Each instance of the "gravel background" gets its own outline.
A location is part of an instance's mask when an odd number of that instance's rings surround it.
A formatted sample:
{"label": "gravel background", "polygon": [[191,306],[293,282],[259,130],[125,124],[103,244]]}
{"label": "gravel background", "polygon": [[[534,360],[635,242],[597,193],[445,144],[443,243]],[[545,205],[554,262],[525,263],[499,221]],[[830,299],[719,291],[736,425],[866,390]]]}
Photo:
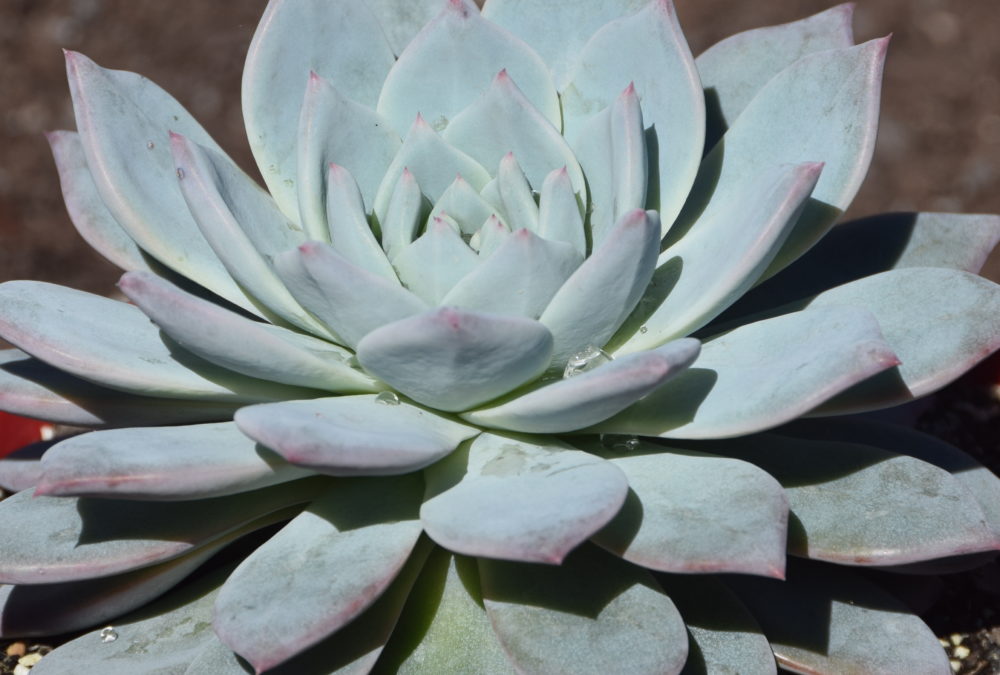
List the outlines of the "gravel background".
{"label": "gravel background", "polygon": [[[136,71],[148,76],[179,98],[246,169],[254,171],[242,128],[239,104],[239,81],[245,50],[266,1],[142,0],[0,0],[0,280],[34,277],[107,294],[119,272],[90,250],[72,229],[61,203],[56,174],[42,131],[74,127],[60,47],[81,51],[105,66]],[[1000,42],[996,38],[1000,9],[998,0],[858,0],[854,32],[859,42],[895,31],[887,66],[879,142],[869,178],[848,215],[907,209],[1000,212],[1000,194],[996,189],[1000,171]],[[768,3],[727,0],[675,0],[693,52],[698,53],[728,34],[748,28],[794,20],[830,7],[830,0],[784,0]],[[993,264],[993,276],[1000,279],[1000,264]]]}

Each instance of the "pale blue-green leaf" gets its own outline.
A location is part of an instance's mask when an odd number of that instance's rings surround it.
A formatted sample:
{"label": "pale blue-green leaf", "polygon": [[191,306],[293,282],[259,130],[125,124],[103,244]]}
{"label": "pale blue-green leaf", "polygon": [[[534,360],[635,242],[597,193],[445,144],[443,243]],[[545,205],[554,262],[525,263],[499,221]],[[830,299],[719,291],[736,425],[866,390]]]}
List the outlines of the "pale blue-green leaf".
{"label": "pale blue-green leaf", "polygon": [[497,73],[505,68],[519,82],[528,100],[558,129],[561,117],[559,100],[547,67],[535,52],[518,38],[481,17],[478,7],[470,0],[447,0],[438,15],[410,42],[388,74],[378,101],[378,111],[387,117],[401,135],[419,112],[436,130],[443,130],[455,116],[486,90]]}
{"label": "pale blue-green leaf", "polygon": [[441,301],[442,305],[498,314],[512,314],[537,319],[563,284],[579,266],[584,258],[570,245],[563,242],[546,240],[525,229],[519,229],[511,235],[471,272],[456,283]]}
{"label": "pale blue-green leaf", "polygon": [[744,176],[723,198],[717,195],[702,214],[690,233],[660,254],[657,264],[663,278],[647,290],[639,307],[628,319],[616,338],[616,353],[628,353],[649,348],[692,332],[705,325],[749,289],[765,270],[796,223],[820,175],[822,164],[808,163],[797,165],[784,165]]}
{"label": "pale blue-green leaf", "polygon": [[0,350],[0,409],[14,414],[41,419],[61,424],[90,427],[129,426],[216,421],[229,419],[240,404],[235,401],[207,401],[138,396],[99,386],[73,376],[31,357],[17,349]]}
{"label": "pale blue-green leaf", "polygon": [[327,218],[330,229],[330,238],[333,248],[354,265],[364,269],[369,272],[383,277],[391,282],[397,282],[396,274],[370,227],[366,217],[364,204],[358,186],[350,172],[335,163],[328,166],[327,191]]}
{"label": "pale blue-green leaf", "polygon": [[283,211],[298,222],[297,175],[297,141],[301,103],[304,98],[311,70],[329,80],[347,99],[370,108],[374,106],[383,82],[394,61],[393,52],[368,3],[342,0],[271,0],[259,23],[248,52],[242,80],[242,107],[250,146],[268,188]]}
{"label": "pale blue-green leaf", "polygon": [[92,432],[71,437],[55,445],[43,456],[41,479],[36,488],[35,495],[94,497],[147,500],[178,500],[199,499],[246,492],[308,476],[311,472],[288,464],[241,433],[233,422],[166,427],[148,427]]}
{"label": "pale blue-green leaf", "polygon": [[939,467],[950,473],[978,502],[988,523],[995,533],[1000,537],[1000,478],[965,452],[935,437],[904,426],[854,418],[826,418],[800,421],[783,427],[779,430],[781,434],[872,445],[894,453],[911,456]]}
{"label": "pale blue-green leaf", "polygon": [[565,167],[551,171],[543,182],[540,192],[538,234],[546,239],[565,242],[571,245],[582,258],[586,255],[587,247],[583,216],[580,207],[581,203],[575,193],[567,171]]}
{"label": "pale blue-green leaf", "polygon": [[442,133],[443,138],[456,147],[460,148],[485,167],[495,167],[508,152],[516,155],[529,183],[539,188],[545,177],[553,170],[564,166],[568,171],[574,191],[580,194],[582,201],[586,202],[587,187],[583,172],[573,152],[552,121],[540,113],[526,97],[505,68],[498,73],[487,90],[454,118]]}
{"label": "pale blue-green leaf", "polygon": [[604,25],[622,16],[633,13],[647,4],[648,0],[586,0],[567,3],[559,2],[538,3],[531,0],[490,0],[483,6],[483,16],[522,39],[536,51],[551,71],[557,88],[561,89],[566,84],[577,59],[590,37]]}
{"label": "pale blue-green leaf", "polygon": [[477,191],[463,178],[459,174],[433,206],[428,222],[431,223],[435,217],[450,216],[458,224],[462,234],[467,235],[474,234],[491,215],[495,215],[495,209],[479,195]]}
{"label": "pale blue-green leaf", "polygon": [[324,327],[299,305],[279,279],[273,267],[273,257],[306,241],[306,234],[279,210],[272,198],[237,167],[220,155],[181,136],[171,133],[171,145],[184,199],[203,234],[231,275],[249,294],[261,313],[313,333],[330,337]]}
{"label": "pale blue-green leaf", "polygon": [[548,366],[552,351],[552,336],[546,328],[536,321],[522,317],[493,315],[447,308],[441,308],[385,325],[369,333],[357,346],[357,358],[367,371],[418,402],[446,412],[466,410],[502,395],[539,376]]}
{"label": "pale blue-green leaf", "polygon": [[430,305],[437,305],[459,281],[478,267],[480,259],[461,237],[453,219],[435,216],[424,234],[400,251],[393,262],[397,274],[404,287]]}
{"label": "pale blue-green leaf", "polygon": [[698,56],[695,62],[706,92],[710,127],[710,148],[734,121],[762,87],[775,75],[805,55],[815,52],[852,46],[854,42],[851,25],[854,3],[845,3],[804,19],[785,24],[754,29],[735,34],[717,43]]}
{"label": "pale blue-green leaf", "polygon": [[719,322],[724,325],[736,318],[766,311],[797,300],[811,297],[828,289],[888,270],[910,267],[944,267],[978,273],[1000,239],[1000,216],[944,213],[910,212],[881,214],[841,224],[834,228],[811,249],[778,275],[752,289],[720,317]]}
{"label": "pale blue-green leaf", "polygon": [[164,265],[249,311],[259,311],[234,281],[207,242],[188,210],[178,185],[175,166],[168,144],[170,131],[184,134],[195,142],[221,152],[212,139],[178,102],[148,79],[130,72],[105,70],[79,53],[66,52],[67,69],[77,125],[90,172],[102,200],[112,216],[140,247]]}
{"label": "pale blue-green leaf", "polygon": [[61,646],[46,656],[31,669],[35,675],[65,675],[69,673],[100,673],[104,675],[134,675],[138,673],[181,674],[205,646],[216,640],[211,628],[212,608],[217,588],[221,584],[228,569],[204,576],[190,584],[186,584],[154,603],[116,621],[114,627],[118,637],[112,642],[103,642],[100,628],[94,629]]}
{"label": "pale blue-green leaf", "polygon": [[64,371],[100,385],[148,396],[236,402],[246,402],[315,395],[313,391],[252,378],[222,369],[164,340],[158,330],[138,308],[123,302],[44,282],[14,281],[0,285],[0,333],[8,341],[32,355]]}
{"label": "pale blue-green leaf", "polygon": [[680,438],[723,438],[761,431],[797,418],[854,384],[900,363],[883,338],[874,316],[861,308],[831,306],[806,310],[750,324],[704,342],[700,356],[690,368],[646,398],[596,427],[596,431]]}
{"label": "pale blue-green leaf", "polygon": [[46,134],[58,170],[62,195],[67,211],[74,226],[87,243],[113,264],[124,270],[148,270],[150,265],[136,243],[115,219],[102,200],[88,166],[82,143],[78,133],[70,131],[54,131]]}
{"label": "pale blue-green leaf", "polygon": [[640,442],[633,444],[622,444],[598,450],[626,474],[631,490],[622,509],[610,523],[593,537],[592,541],[625,559],[648,569],[680,573],[742,573],[782,578],[785,567],[788,502],[781,485],[765,472],[746,462]]}
{"label": "pale blue-green leaf", "polygon": [[464,554],[558,565],[570,551],[606,524],[621,508],[629,487],[624,474],[610,462],[552,439],[484,433],[441,462],[427,469],[427,497],[419,513],[429,537],[449,550]]}
{"label": "pale blue-green leaf", "polygon": [[715,577],[704,575],[663,575],[657,575],[657,580],[680,611],[689,634],[689,654],[681,675],[778,675],[774,654],[755,619],[732,591]]}
{"label": "pale blue-green leaf", "polygon": [[409,0],[405,3],[400,3],[396,0],[368,0],[368,5],[378,19],[387,39],[395,54],[399,55],[419,31],[440,12],[443,0]]}
{"label": "pale blue-green leaf", "polygon": [[[387,479],[341,480],[247,558],[233,571],[216,598],[213,626],[223,642],[254,665],[258,672],[268,670],[310,647],[346,625],[379,597],[401,570],[422,532],[417,513],[423,483],[417,474]],[[277,643],[272,639],[275,634],[283,636]]]}
{"label": "pale blue-green leaf", "polygon": [[328,474],[342,476],[365,475],[391,475],[414,471],[435,462],[455,449],[461,442],[478,434],[479,430],[386,396],[344,396],[308,401],[290,401],[242,408],[236,415],[236,423],[243,432],[263,445],[274,450],[291,463]]}
{"label": "pale blue-green leaf", "polygon": [[166,561],[195,550],[270,514],[283,513],[290,507],[307,502],[329,485],[329,479],[309,478],[237,495],[169,503],[125,500],[34,496],[29,489],[0,502],[0,530],[8,544],[0,552],[0,583],[54,583],[109,576]]}
{"label": "pale blue-green leaf", "polygon": [[427,310],[427,304],[395,282],[352,264],[328,245],[318,242],[310,242],[298,248],[280,255],[275,260],[276,269],[291,292],[299,302],[327,325],[348,345],[352,347],[372,330],[385,324]]}
{"label": "pale blue-green leaf", "polygon": [[626,212],[643,207],[646,203],[648,157],[643,120],[637,93],[633,84],[629,85],[608,108],[587,120],[575,140],[574,149],[586,174],[591,193],[589,220],[592,245],[595,249],[606,239],[615,224]]}
{"label": "pale blue-green leaf", "polygon": [[561,379],[519,396],[512,397],[494,406],[475,410],[462,414],[463,418],[477,425],[530,433],[561,433],[573,431],[596,424],[620,412],[681,373],[695,361],[700,349],[700,343],[692,338],[683,338],[649,351],[630,354],[573,377]]}
{"label": "pale blue-green leaf", "polygon": [[118,285],[128,298],[134,303],[173,340],[196,355],[224,368],[252,377],[285,384],[344,393],[374,392],[380,388],[372,378],[346,364],[353,353],[329,342],[284,328],[246,318],[217,305],[189,294],[166,281],[146,272],[129,272],[122,277]]}
{"label": "pale blue-green leaf", "polygon": [[525,228],[536,232],[539,224],[539,207],[535,200],[533,191],[522,168],[512,153],[508,152],[500,161],[496,182],[497,192],[503,207],[503,214],[513,230]]}
{"label": "pale blue-green leaf", "polygon": [[798,673],[911,673],[915,675],[947,675],[952,672],[946,654],[932,631],[897,600],[855,573],[839,567],[790,560],[787,581],[735,576],[726,579],[760,624],[782,668]]}
{"label": "pale blue-green leaf", "polygon": [[234,532],[188,554],[166,562],[125,573],[97,579],[0,587],[0,638],[36,636],[45,636],[79,631],[96,625],[100,625],[147,604],[174,587],[219,551],[249,530]]}
{"label": "pale blue-green leaf", "polygon": [[899,367],[846,392],[818,410],[818,414],[834,414],[888,407],[934,392],[957,378],[1000,346],[1000,286],[968,272],[943,268],[905,268],[890,271],[855,281],[822,293],[806,303],[808,307],[827,307],[835,305],[852,305],[871,311],[878,320],[886,340],[902,362]]}
{"label": "pale blue-green leaf", "polygon": [[852,201],[868,169],[874,148],[878,118],[882,72],[888,37],[853,46],[806,55],[771,79],[758,93],[706,158],[676,231],[681,236],[712,199],[725,197],[730,183],[782,163],[823,162],[824,169],[811,198],[799,220],[765,273],[765,278],[774,274],[798,257],[820,239]]}
{"label": "pale blue-green leaf", "polygon": [[590,345],[601,347],[613,336],[639,302],[651,281],[657,283],[653,277],[659,252],[660,223],[656,213],[636,210],[624,215],[603,245],[597,248],[559,290],[539,319],[553,334],[555,341],[553,367],[561,369],[572,355]]}
{"label": "pale blue-green leaf", "polygon": [[649,172],[646,205],[660,212],[664,233],[680,211],[697,173],[703,150],[705,127],[705,109],[703,92],[690,50],[680,29],[672,2],[668,0],[651,0],[642,10],[609,23],[595,33],[582,50],[569,84],[560,90],[564,119],[564,133],[575,147],[586,120],[612,105],[621,92],[632,83],[638,93],[645,127]]}
{"label": "pale blue-green leaf", "polygon": [[299,120],[297,145],[297,198],[302,227],[312,239],[327,241],[329,236],[327,217],[327,167],[331,162],[342,166],[356,178],[364,204],[370,207],[374,201],[375,193],[389,165],[402,144],[400,138],[389,126],[389,122],[369,108],[354,102],[343,95],[325,79],[311,72]]}
{"label": "pale blue-green leaf", "polygon": [[512,235],[509,227],[494,214],[490,217],[470,240],[470,245],[476,249],[481,259],[486,259],[502,246],[502,244]]}
{"label": "pale blue-green leaf", "polygon": [[12,493],[31,488],[37,485],[41,477],[41,456],[58,441],[50,440],[36,442],[20,448],[6,455],[0,463],[0,490]]}
{"label": "pale blue-green leaf", "polygon": [[425,675],[431,673],[470,673],[494,675],[512,675],[516,672],[499,643],[484,609],[476,560],[453,555],[435,546],[403,610],[398,624],[373,672],[403,675]]}
{"label": "pale blue-green leaf", "polygon": [[403,144],[386,173],[376,193],[373,209],[379,222],[385,222],[393,191],[404,171],[408,169],[412,173],[424,195],[432,202],[437,201],[453,181],[456,175],[461,175],[475,190],[481,190],[490,180],[489,172],[465,153],[444,141],[427,123],[421,115],[417,115],[404,139]]}
{"label": "pale blue-green leaf", "polygon": [[624,562],[591,545],[585,545],[569,556],[561,566],[555,567],[489,560],[479,561],[485,607],[499,639],[519,672],[559,675],[604,675],[608,673],[628,673],[638,675],[667,675],[679,673],[688,655],[688,640],[682,617],[648,572]]}
{"label": "pale blue-green leaf", "polygon": [[420,225],[423,202],[423,196],[415,178],[408,168],[404,168],[392,190],[383,219],[380,223],[381,228],[382,246],[391,262],[393,261],[400,251],[414,240]]}
{"label": "pale blue-green leaf", "polygon": [[946,471],[923,461],[863,444],[784,437],[776,434],[764,434],[742,439],[732,439],[713,447],[716,451],[749,461],[767,471],[784,486],[793,516],[789,534],[789,552],[814,559],[849,565],[895,565],[1000,549],[1000,540],[988,525],[974,496]]}
{"label": "pale blue-green leaf", "polygon": [[[407,598],[433,544],[425,538],[420,539],[403,568],[390,585],[373,603],[356,618],[332,635],[281,664],[267,671],[269,675],[368,675],[393,632]],[[254,668],[218,640],[213,640],[190,664],[184,675],[253,675]]]}

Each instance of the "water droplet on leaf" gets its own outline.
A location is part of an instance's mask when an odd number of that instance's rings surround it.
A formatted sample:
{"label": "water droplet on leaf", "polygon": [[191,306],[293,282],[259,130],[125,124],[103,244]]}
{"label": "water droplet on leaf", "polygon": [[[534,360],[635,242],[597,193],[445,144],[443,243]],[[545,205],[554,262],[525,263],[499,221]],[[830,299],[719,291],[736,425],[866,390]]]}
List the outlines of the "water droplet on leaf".
{"label": "water droplet on leaf", "polygon": [[639,327],[639,331],[642,335],[648,332],[648,327],[644,325],[643,325]]}
{"label": "water droplet on leaf", "polygon": [[400,401],[398,396],[394,392],[388,391],[384,391],[376,395],[375,402],[379,404],[392,406],[399,405]]}
{"label": "water droplet on leaf", "polygon": [[100,632],[100,638],[102,643],[108,643],[113,642],[119,638],[118,634],[113,626],[105,626]]}
{"label": "water droplet on leaf", "polygon": [[629,438],[621,439],[613,444],[612,449],[621,452],[633,452],[639,448],[640,442],[636,437],[627,437]]}
{"label": "water droplet on leaf", "polygon": [[177,178],[180,180],[184,179],[186,174],[183,168],[177,168],[176,171]]}
{"label": "water droplet on leaf", "polygon": [[563,373],[564,378],[572,377],[589,371],[611,361],[612,357],[607,352],[593,345],[589,345],[578,352],[574,353],[568,360]]}
{"label": "water droplet on leaf", "polygon": [[151,140],[146,143],[146,148],[151,150],[155,148],[155,143]]}

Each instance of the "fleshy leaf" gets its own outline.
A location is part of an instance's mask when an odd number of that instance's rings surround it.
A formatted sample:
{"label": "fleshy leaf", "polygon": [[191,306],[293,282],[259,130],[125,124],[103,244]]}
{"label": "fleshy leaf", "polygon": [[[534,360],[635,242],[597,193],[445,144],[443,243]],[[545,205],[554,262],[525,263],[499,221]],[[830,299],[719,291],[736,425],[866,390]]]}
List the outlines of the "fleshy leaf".
{"label": "fleshy leaf", "polygon": [[277,271],[289,289],[299,302],[327,325],[348,345],[353,347],[364,335],[378,327],[428,309],[426,303],[393,281],[352,264],[328,245],[318,242],[311,242],[280,255],[274,260]]}
{"label": "fleshy leaf", "polygon": [[396,0],[368,0],[368,6],[375,14],[395,54],[399,55],[419,31],[440,12],[442,0],[410,0],[402,5]]}
{"label": "fleshy leaf", "polygon": [[77,52],[66,52],[67,69],[77,122],[88,166],[102,200],[113,217],[138,245],[161,263],[247,310],[257,311],[229,274],[205,239],[188,210],[178,185],[175,166],[168,144],[168,131],[180,132],[197,143],[221,152],[212,139],[178,102],[148,79],[131,72],[106,70]]}
{"label": "fleshy leaf", "polygon": [[657,575],[657,580],[680,611],[689,634],[689,654],[681,675],[707,675],[726,673],[752,675],[778,675],[774,655],[756,620],[734,594],[717,578],[705,575],[662,575]]}
{"label": "fleshy leaf", "polygon": [[431,553],[404,608],[398,624],[379,661],[374,672],[396,673],[400,675],[422,675],[426,673],[480,673],[494,675],[514,675],[515,671],[499,643],[483,607],[477,567],[474,559],[456,556],[436,546]]}
{"label": "fleshy leaf", "polygon": [[543,182],[540,192],[538,234],[546,239],[568,243],[576,250],[581,257],[585,257],[587,248],[583,216],[580,209],[580,204],[565,167],[551,171]]}
{"label": "fleshy leaf", "polygon": [[529,433],[563,433],[590,426],[611,417],[680,374],[696,359],[700,348],[699,342],[692,338],[685,338],[664,345],[654,350],[628,355],[582,373],[549,384],[491,407],[483,408],[464,413],[461,417],[478,425]]}
{"label": "fleshy leaf", "polygon": [[423,196],[414,176],[408,169],[404,168],[392,190],[381,225],[382,245],[390,261],[394,260],[400,250],[412,242],[418,231],[423,200]]}
{"label": "fleshy leaf", "polygon": [[739,183],[746,177],[783,163],[823,162],[823,172],[803,213],[764,275],[771,276],[797,258],[821,238],[854,198],[869,167],[875,143],[883,63],[888,44],[888,37],[850,47],[815,53],[803,57],[771,79],[758,93],[704,161],[688,202],[676,228],[668,237],[673,242],[687,231],[712,199],[722,199],[727,196],[730,184]]}
{"label": "fleshy leaf", "polygon": [[624,474],[612,464],[591,454],[574,449],[555,440],[484,433],[469,444],[427,470],[428,497],[421,509],[421,518],[429,536],[447,549],[463,554],[533,562],[559,564],[567,553],[607,523],[621,507],[628,488]]}
{"label": "fleshy leaf", "polygon": [[596,427],[596,431],[680,438],[726,438],[760,431],[792,420],[854,384],[900,363],[883,339],[874,316],[859,308],[830,306],[797,312],[743,326],[704,342],[699,358],[683,373],[625,411]]}
{"label": "fleshy leaf", "polygon": [[36,357],[62,370],[101,385],[148,396],[242,402],[309,396],[311,391],[250,378],[218,367],[164,341],[156,328],[139,309],[126,303],[44,282],[13,281],[0,285],[0,333],[7,340]]}
{"label": "fleshy leaf", "polygon": [[513,230],[524,228],[537,232],[539,222],[539,209],[534,197],[533,191],[522,168],[512,153],[508,152],[500,160],[497,178],[495,183],[505,219]]}
{"label": "fleshy leaf", "polygon": [[172,339],[189,351],[219,366],[248,376],[291,385],[349,393],[375,392],[379,387],[373,379],[346,364],[352,353],[325,341],[280,327],[252,320],[189,294],[149,273],[126,273],[119,282],[119,288],[153,321]]}
{"label": "fleshy leaf", "polygon": [[441,134],[444,140],[461,149],[487,168],[497,166],[503,156],[511,151],[517,157],[529,182],[539,187],[548,173],[561,167],[566,167],[575,193],[579,193],[582,201],[586,203],[587,188],[583,173],[574,154],[552,121],[544,117],[525,96],[505,69],[499,72],[486,92],[458,114]]}
{"label": "fleshy leaf", "polygon": [[849,305],[865,308],[875,315],[888,342],[902,361],[898,368],[872,379],[834,399],[817,411],[821,414],[841,413],[891,406],[931,393],[951,382],[1000,347],[1000,286],[970,273],[942,268],[903,268],[864,278],[824,292],[807,303],[809,308]]}
{"label": "fleshy leaf", "polygon": [[[213,626],[222,641],[248,660],[261,672],[285,661],[347,624],[375,601],[400,572],[422,531],[416,512],[422,486],[418,475],[388,479],[336,481],[332,488],[243,561],[223,585],[216,599]],[[279,645],[271,638],[276,634],[283,635]]]}
{"label": "fleshy leaf", "polygon": [[849,47],[854,44],[851,22],[854,8],[853,3],[845,3],[804,19],[785,24],[754,29],[735,34],[717,43],[698,56],[696,63],[706,95],[712,137],[708,139],[707,147],[711,147],[739,115],[760,89],[775,75],[805,55],[820,51]]}
{"label": "fleshy leaf", "polygon": [[383,82],[394,61],[393,51],[367,2],[316,0],[270,0],[251,42],[242,79],[242,107],[250,145],[268,189],[284,212],[294,221],[299,221],[297,193],[297,139],[300,110],[311,72],[315,72],[329,80],[345,97],[360,105],[373,108]]}
{"label": "fleshy leaf", "polygon": [[481,17],[478,7],[470,0],[448,0],[440,13],[411,41],[387,76],[378,103],[378,111],[389,119],[399,133],[404,133],[416,114],[421,113],[436,130],[443,130],[456,115],[487,89],[492,78],[504,68],[519,82],[526,97],[554,127],[559,127],[561,118],[559,101],[547,67],[533,50],[516,37]]}
{"label": "fleshy leaf", "polygon": [[444,141],[418,113],[404,139],[402,147],[387,170],[376,194],[373,209],[379,222],[383,222],[386,218],[391,197],[397,183],[406,170],[413,174],[424,195],[433,202],[437,201],[453,181],[456,175],[461,175],[475,190],[481,190],[491,180],[488,171],[468,155]]}
{"label": "fleshy leaf", "polygon": [[55,445],[43,456],[41,480],[36,489],[35,495],[95,497],[147,500],[183,500],[207,498],[249,491],[308,476],[311,472],[289,465],[242,434],[233,422],[185,426],[147,427],[94,432],[71,437]]}
{"label": "fleshy leaf", "polygon": [[797,673],[900,672],[945,675],[951,672],[946,655],[934,634],[919,618],[910,614],[902,604],[871,583],[846,569],[827,565],[821,566],[790,559],[788,578],[784,581],[734,576],[726,579],[763,628],[780,666]]}
{"label": "fleshy leaf", "polygon": [[300,401],[290,401],[242,408],[236,415],[236,423],[245,434],[275,451],[294,464],[332,475],[387,475],[411,472],[433,463],[455,449],[460,442],[479,434],[478,430],[389,397],[352,396]]}
{"label": "fleshy leaf", "polygon": [[573,553],[558,567],[489,560],[479,561],[485,608],[500,640],[519,672],[592,674],[597,675],[616,672],[655,675],[679,673],[688,654],[688,641],[683,621],[675,606],[646,571],[628,564],[593,546],[585,545]]}
{"label": "fleshy leaf", "polygon": [[206,401],[137,396],[99,386],[73,376],[31,357],[17,349],[0,350],[0,409],[11,413],[74,426],[135,426],[159,424],[204,422],[229,419],[240,404],[235,401]]}
{"label": "fleshy leaf", "polygon": [[646,201],[648,166],[648,155],[645,140],[646,133],[637,93],[633,84],[629,85],[607,109],[588,119],[573,147],[586,173],[591,193],[589,221],[593,248],[602,244],[616,222],[629,211],[645,207]]}
{"label": "fleshy leaf", "polygon": [[0,462],[0,490],[12,493],[31,488],[38,484],[41,476],[41,456],[58,441],[50,440],[36,442],[19,448],[4,456]]}
{"label": "fleshy leaf", "polygon": [[660,224],[656,212],[636,210],[624,215],[602,246],[595,250],[558,291],[539,319],[552,332],[555,342],[553,366],[561,369],[571,356],[589,345],[602,346],[613,336],[639,301],[653,277],[659,251]]}
{"label": "fleshy leaf", "polygon": [[1000,549],[1000,539],[987,525],[976,500],[949,472],[922,461],[867,445],[821,440],[793,439],[770,433],[743,439],[733,439],[717,445],[716,450],[749,461],[767,471],[784,486],[793,516],[789,534],[789,553],[846,565],[895,565]]}
{"label": "fleshy leaf", "polygon": [[62,194],[71,222],[87,243],[113,264],[124,270],[149,270],[149,264],[137,244],[115,219],[102,200],[88,166],[82,143],[78,133],[71,131],[54,131],[46,134],[58,169]]}
{"label": "fleshy leaf", "polygon": [[609,23],[594,34],[581,52],[569,85],[561,89],[564,120],[564,133],[575,149],[586,120],[611,105],[615,98],[632,82],[639,96],[646,133],[649,173],[647,206],[660,212],[664,233],[681,210],[693,182],[702,156],[705,128],[705,112],[703,92],[690,50],[680,29],[672,2],[668,0],[651,0],[642,10]]}
{"label": "fleshy leaf", "polygon": [[438,305],[457,282],[476,269],[480,262],[479,258],[462,239],[453,220],[444,216],[435,217],[425,233],[415,241],[401,250],[392,263],[404,287],[430,305]]}
{"label": "fleshy leaf", "polygon": [[445,411],[465,410],[502,395],[540,375],[549,364],[553,339],[548,330],[538,322],[522,317],[493,315],[446,308],[441,308],[386,325],[370,333],[358,344],[357,357],[366,370],[417,402]]}
{"label": "fleshy leaf", "polygon": [[646,5],[649,0],[579,0],[569,3],[548,2],[539,4],[532,0],[489,0],[483,8],[483,16],[522,39],[536,51],[551,71],[557,87],[561,89],[566,84],[576,60],[591,36],[604,25],[620,17],[634,12]]}
{"label": "fleshy leaf", "polygon": [[479,254],[481,259],[487,258],[501,246],[511,234],[509,227],[494,214],[490,217],[470,240],[470,246],[475,247]]}
{"label": "fleshy leaf", "polygon": [[297,481],[237,495],[171,503],[122,500],[33,496],[30,491],[22,491],[0,503],[0,528],[5,541],[12,542],[0,551],[0,578],[3,583],[53,583],[103,577],[147,566],[175,558],[218,539],[258,519],[310,500],[329,483],[327,479],[314,478]]}
{"label": "fleshy leaf", "polygon": [[203,234],[234,279],[251,294],[267,313],[309,332],[326,335],[325,329],[298,304],[279,279],[272,265],[273,256],[305,242],[305,235],[301,228],[287,219],[269,195],[257,186],[246,174],[219,155],[176,134],[171,134],[171,145],[185,201]]}
{"label": "fleshy leaf", "polygon": [[353,177],[345,168],[330,163],[327,182],[327,216],[333,248],[355,265],[392,281],[397,281],[395,273],[386,256],[371,230],[365,215],[365,210],[360,191]]}
{"label": "fleshy leaf", "polygon": [[661,279],[647,291],[637,310],[629,318],[619,335],[625,341],[614,351],[625,353],[651,348],[668,340],[686,335],[703,326],[749,289],[765,270],[797,221],[820,175],[822,164],[807,163],[798,165],[786,165],[746,176],[744,182],[733,186],[734,193],[713,199],[690,233],[661,254],[658,261]]}
{"label": "fleshy leaf", "polygon": [[445,295],[440,304],[490,313],[519,315],[537,319],[566,280],[582,262],[582,257],[568,243],[545,240],[526,229],[520,229],[507,238],[491,255],[461,280]]}
{"label": "fleshy leaf", "polygon": [[364,203],[370,207],[374,201],[375,193],[385,172],[401,145],[400,137],[389,128],[388,122],[372,110],[345,97],[327,81],[314,72],[310,76],[299,121],[297,148],[298,205],[303,227],[311,239],[323,241],[328,239],[326,182],[328,165],[334,163],[345,168],[357,181]]}
{"label": "fleshy leaf", "polygon": [[449,216],[453,218],[459,226],[462,234],[473,234],[494,212],[493,207],[487,202],[459,174],[432,207],[430,222],[435,217]]}
{"label": "fleshy leaf", "polygon": [[622,448],[601,449],[626,476],[631,490],[623,508],[609,524],[592,538],[594,542],[625,559],[648,569],[681,573],[740,573],[782,578],[785,566],[788,501],[780,484],[772,477],[747,462],[639,442],[632,445],[625,441]]}

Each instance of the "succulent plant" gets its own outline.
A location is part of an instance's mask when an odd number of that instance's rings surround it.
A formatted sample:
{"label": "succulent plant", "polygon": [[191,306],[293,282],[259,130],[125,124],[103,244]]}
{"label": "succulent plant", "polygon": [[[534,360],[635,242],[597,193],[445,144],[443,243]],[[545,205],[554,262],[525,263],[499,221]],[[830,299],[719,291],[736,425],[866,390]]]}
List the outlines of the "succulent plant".
{"label": "succulent plant", "polygon": [[0,504],[0,636],[89,631],[42,659],[36,672],[167,673],[666,673],[873,672],[949,673],[948,661],[931,631],[890,592],[894,580],[976,565],[1000,549],[1000,480],[954,447],[863,413],[901,405],[941,388],[1000,346],[1000,288],[975,274],[1000,236],[997,217],[923,213],[884,215],[832,227],[858,190],[873,153],[886,38],[854,45],[849,4],[794,23],[737,34],[693,59],[668,0],[488,1],[482,10],[468,0],[271,0],[252,43],[242,85],[248,136],[268,192],[237,167],[177,101],[145,78],[66,53],[78,130],[50,133],[69,215],[87,242],[126,271],[119,285],[131,304],[40,282],[16,281],[0,285],[0,335],[17,347],[1,356],[0,407],[10,412],[93,430],[0,462],[0,482],[18,492]]}

